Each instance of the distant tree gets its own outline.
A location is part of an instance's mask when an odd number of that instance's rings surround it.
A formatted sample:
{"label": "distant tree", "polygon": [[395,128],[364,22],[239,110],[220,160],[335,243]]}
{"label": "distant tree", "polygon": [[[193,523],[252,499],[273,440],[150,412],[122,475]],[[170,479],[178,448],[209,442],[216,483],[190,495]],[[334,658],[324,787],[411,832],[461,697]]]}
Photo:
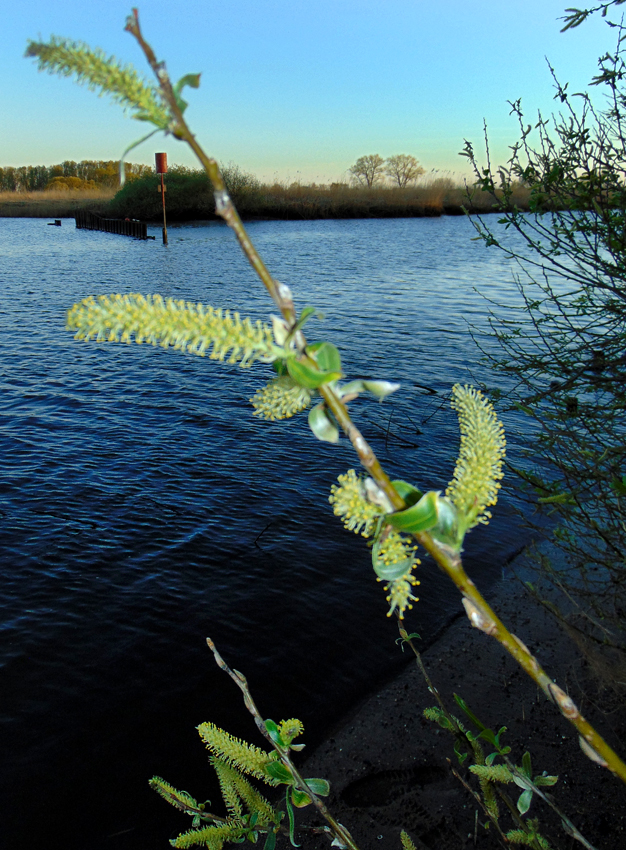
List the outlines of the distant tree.
{"label": "distant tree", "polygon": [[384,168],[385,160],[377,154],[373,155],[367,155],[359,158],[353,166],[349,169],[349,173],[361,184],[371,188],[381,177],[384,172]]}
{"label": "distant tree", "polygon": [[424,169],[420,166],[418,161],[414,156],[405,154],[400,154],[388,158],[385,163],[384,171],[400,188],[404,188],[411,182],[424,173]]}
{"label": "distant tree", "polygon": [[98,188],[97,184],[93,181],[71,176],[66,177],[62,176],[58,176],[52,178],[45,187],[46,190],[74,191],[93,190]]}
{"label": "distant tree", "polygon": [[64,177],[75,177],[79,175],[77,173],[78,165],[75,161],[64,161],[62,164]]}

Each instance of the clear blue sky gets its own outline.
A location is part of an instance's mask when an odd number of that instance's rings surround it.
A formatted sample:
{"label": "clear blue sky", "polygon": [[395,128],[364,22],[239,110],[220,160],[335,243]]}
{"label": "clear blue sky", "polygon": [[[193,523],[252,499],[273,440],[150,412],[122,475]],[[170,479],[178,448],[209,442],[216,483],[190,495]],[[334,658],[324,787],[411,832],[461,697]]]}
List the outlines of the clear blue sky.
{"label": "clear blue sky", "polygon": [[[266,179],[338,180],[361,154],[414,154],[426,169],[465,173],[465,162],[458,154],[466,137],[481,146],[483,117],[487,122],[495,161],[503,160],[517,132],[506,101],[520,97],[532,118],[539,107],[547,114],[554,109],[552,81],[545,61],[546,55],[571,91],[585,88],[596,70],[597,57],[614,44],[614,34],[599,17],[572,31],[560,33],[562,12],[575,0],[244,0],[144,0],[138,5],[144,34],[175,79],[189,72],[203,72],[201,89],[189,92],[188,122],[207,151],[224,162],[232,161]],[[22,58],[27,40],[59,35],[87,42],[143,69],[143,55],[123,26],[131,4],[120,0],[2,0],[2,29],[0,33],[0,165],[53,164],[66,159],[117,159],[128,144],[143,134],[147,125],[126,118],[119,107],[68,80],[37,72],[34,60]],[[169,161],[196,166],[192,155],[177,140],[156,136],[130,154],[131,161],[153,163],[153,151],[166,150]]]}

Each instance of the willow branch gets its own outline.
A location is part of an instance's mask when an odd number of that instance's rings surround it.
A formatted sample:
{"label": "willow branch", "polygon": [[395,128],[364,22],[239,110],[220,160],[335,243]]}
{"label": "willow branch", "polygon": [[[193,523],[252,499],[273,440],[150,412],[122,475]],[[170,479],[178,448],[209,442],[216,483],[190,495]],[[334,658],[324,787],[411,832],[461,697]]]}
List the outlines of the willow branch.
{"label": "willow branch", "polygon": [[[596,762],[608,768],[626,783],[626,765],[583,717],[571,699],[548,676],[522,642],[504,626],[467,575],[458,554],[437,542],[426,531],[413,535],[419,544],[431,555],[441,570],[449,576],[462,595],[464,607],[472,625],[496,639],[539,686],[550,700],[556,703],[564,717],[579,731],[582,750]],[[137,10],[133,8],[133,16],[128,19],[126,29],[136,38],[157,78],[160,88],[173,116],[170,132],[192,148],[213,183],[217,212],[234,231],[244,253],[289,325],[293,327],[297,317],[290,289],[273,278],[252,243],[230,197],[216,160],[207,156],[185,122],[164,63],[158,61],[152,49],[142,36]],[[326,404],[351,442],[363,465],[389,499],[395,510],[402,510],[406,505],[395,490],[375,454],[352,420],[344,403],[330,386],[322,386],[319,391]],[[300,350],[304,350],[305,340],[299,331],[297,341]],[[327,811],[323,803],[312,795],[320,812]],[[230,671],[231,675],[247,695],[238,678]],[[255,718],[261,716],[250,708]],[[261,732],[268,737],[264,725]],[[323,814],[327,820],[332,816]]]}
{"label": "willow branch", "polygon": [[486,806],[481,796],[469,785],[452,765],[450,759],[446,759],[453,775],[464,787],[475,800],[491,823],[493,824],[498,834],[501,845],[505,847],[510,846],[510,843],[502,831],[499,824],[498,819],[493,816]]}
{"label": "willow branch", "polygon": [[170,109],[173,119],[170,131],[179,139],[187,143],[195,153],[213,184],[216,207],[216,211],[235,232],[241,248],[287,322],[291,325],[296,321],[296,313],[289,288],[275,280],[268,270],[249,237],[230,197],[224,180],[216,160],[207,156],[190,130],[184,118],[164,63],[158,61],[151,47],[142,36],[137,9],[133,9],[133,15],[128,19],[126,28],[137,40],[158,81],[162,93]]}
{"label": "willow branch", "polygon": [[305,792],[324,819],[328,822],[338,840],[351,850],[359,850],[348,830],[334,819],[323,802],[308,786],[306,782],[292,762],[287,748],[283,748],[274,741],[269,734],[264,721],[254,702],[244,675],[238,671],[231,669],[218,652],[212,640],[207,637],[206,642],[213,653],[217,665],[228,674],[241,690],[243,694],[245,706],[252,716],[259,731],[277,753],[281,761],[297,781],[299,789]]}
{"label": "willow branch", "polygon": [[496,639],[539,686],[550,701],[556,704],[562,714],[578,731],[583,752],[594,761],[610,770],[626,783],[626,765],[582,715],[573,701],[546,673],[522,641],[508,630],[482,596],[463,568],[460,557],[437,542],[427,533],[414,534],[416,539],[433,557],[439,566],[454,583],[462,595],[462,601],[471,625]]}
{"label": "willow branch", "polygon": [[[588,850],[596,850],[579,831],[571,821],[558,807],[553,800],[525,776],[521,775],[517,767],[505,756],[505,762],[511,772],[524,780],[540,798],[550,806],[561,819],[564,830]],[[435,685],[430,678],[422,660],[421,655],[410,636],[404,628],[399,618],[398,623],[399,632],[403,641],[409,645],[415,656],[417,664],[430,692],[435,698],[441,710],[448,721],[451,730],[456,729],[462,734],[457,721],[449,712]],[[496,790],[520,828],[526,830],[526,826],[520,817],[517,808],[509,796],[497,785]],[[475,797],[482,804],[482,800],[467,783],[462,780],[457,772],[452,769],[454,774]],[[493,819],[487,809],[483,806],[484,811],[497,826],[497,822]]]}

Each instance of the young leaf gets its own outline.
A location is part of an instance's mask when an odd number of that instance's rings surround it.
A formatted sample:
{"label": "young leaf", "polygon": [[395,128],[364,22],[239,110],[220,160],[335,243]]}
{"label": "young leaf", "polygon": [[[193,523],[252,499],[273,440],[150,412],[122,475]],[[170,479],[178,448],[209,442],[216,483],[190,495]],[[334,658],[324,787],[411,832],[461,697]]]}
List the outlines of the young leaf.
{"label": "young leaf", "polygon": [[365,390],[364,383],[362,380],[356,379],[346,384],[342,384],[337,388],[342,398],[345,396],[356,396]]}
{"label": "young leaf", "polygon": [[396,529],[410,533],[430,530],[437,524],[438,516],[438,509],[437,502],[439,494],[433,490],[426,494],[414,505],[402,511],[387,515],[387,521]]}
{"label": "young leaf", "polygon": [[308,420],[309,426],[314,435],[320,440],[336,444],[339,440],[339,429],[330,418],[326,410],[324,402],[322,402],[311,409],[309,413]]}
{"label": "young leaf", "polygon": [[391,483],[398,494],[405,502],[408,507],[414,505],[421,499],[424,494],[412,485],[405,481],[401,480],[393,480]]}
{"label": "young leaf", "polygon": [[286,361],[288,372],[296,383],[301,386],[308,389],[315,389],[323,385],[340,378],[341,372],[321,371],[298,360],[294,357],[289,357]]}
{"label": "young leaf", "polygon": [[330,792],[330,785],[327,780],[318,778],[308,778],[304,780],[313,793],[320,796],[328,796]]}
{"label": "young leaf", "polygon": [[324,320],[324,315],[319,311],[315,308],[311,306],[306,306],[308,307],[303,308],[297,321],[293,328],[293,331],[299,330],[306,322],[310,318],[313,316],[320,320]]}
{"label": "young leaf", "polygon": [[487,728],[482,723],[471,710],[465,701],[459,695],[455,693],[454,695],[454,699],[457,704],[475,725],[482,731]]}
{"label": "young leaf", "polygon": [[544,774],[535,777],[533,781],[535,785],[539,787],[546,786],[552,786],[556,784],[558,780],[559,776],[550,775],[546,775],[544,771]]}
{"label": "young leaf", "polygon": [[280,761],[271,761],[266,764],[265,769],[266,773],[281,784],[293,784],[294,778],[288,769]]}
{"label": "young leaf", "polygon": [[414,563],[413,559],[411,558],[389,564],[385,564],[373,555],[373,567],[376,574],[379,578],[385,581],[393,581],[400,578],[411,570]]}
{"label": "young leaf", "polygon": [[520,796],[517,802],[517,808],[519,812],[523,815],[528,812],[531,804],[532,798],[533,793],[531,789],[525,789]]}
{"label": "young leaf", "polygon": [[382,401],[386,397],[400,388],[400,383],[393,383],[385,381],[364,380],[363,383],[364,388]]}
{"label": "young leaf", "polygon": [[288,789],[285,798],[287,812],[288,816],[289,824],[289,835],[290,841],[293,847],[299,847],[300,845],[295,842],[295,822],[293,810],[289,797],[291,796]]}
{"label": "young leaf", "polygon": [[311,803],[311,799],[309,795],[297,788],[293,788],[291,794],[291,801],[296,808],[301,808],[305,807]]}
{"label": "young leaf", "polygon": [[284,746],[286,745],[279,731],[278,725],[270,719],[266,719],[265,722],[265,727],[273,741],[280,746]]}
{"label": "young leaf", "polygon": [[264,845],[263,850],[275,850],[276,842],[276,832],[270,831],[267,835]]}
{"label": "young leaf", "polygon": [[338,349],[332,344],[325,342],[319,342],[311,345],[307,346],[307,353],[316,361],[321,371],[332,372],[341,372],[341,360]]}

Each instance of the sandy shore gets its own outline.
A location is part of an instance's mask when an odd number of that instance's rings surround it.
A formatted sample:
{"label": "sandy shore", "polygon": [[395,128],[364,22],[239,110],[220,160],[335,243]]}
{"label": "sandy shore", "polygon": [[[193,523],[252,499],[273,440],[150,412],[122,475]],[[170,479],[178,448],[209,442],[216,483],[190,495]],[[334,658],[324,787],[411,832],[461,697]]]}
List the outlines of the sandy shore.
{"label": "sandy shore", "polygon": [[[451,736],[424,718],[421,711],[435,703],[415,662],[408,662],[404,672],[365,702],[307,760],[303,775],[325,777],[331,782],[330,810],[351,832],[361,850],[401,850],[400,829],[405,828],[419,850],[451,850],[498,847],[492,829],[484,831],[485,816],[460,780],[451,775],[451,765],[466,779],[469,771],[458,766]],[[497,730],[506,724],[505,743],[512,747],[510,758],[520,765],[524,751],[531,752],[534,773],[559,774],[559,782],[550,790],[559,806],[594,847],[603,850],[626,847],[626,790],[618,779],[582,754],[575,731],[495,640],[471,627],[463,614],[423,656],[424,665],[453,714],[459,715],[451,694],[460,694],[484,724]],[[552,616],[528,595],[520,581],[512,575],[495,588],[490,600],[503,621],[525,642],[548,673],[566,690],[611,746],[624,755],[626,736],[626,709],[607,714],[592,702],[598,697],[598,686],[574,644]],[[538,817],[552,848],[582,847],[560,829],[559,820],[542,801],[534,800],[527,817]],[[304,849],[330,846],[325,837],[300,835]],[[501,817],[505,831],[514,827],[507,813]],[[515,786],[507,786],[515,801],[520,792]],[[526,563],[520,559],[515,565],[522,570]]]}

